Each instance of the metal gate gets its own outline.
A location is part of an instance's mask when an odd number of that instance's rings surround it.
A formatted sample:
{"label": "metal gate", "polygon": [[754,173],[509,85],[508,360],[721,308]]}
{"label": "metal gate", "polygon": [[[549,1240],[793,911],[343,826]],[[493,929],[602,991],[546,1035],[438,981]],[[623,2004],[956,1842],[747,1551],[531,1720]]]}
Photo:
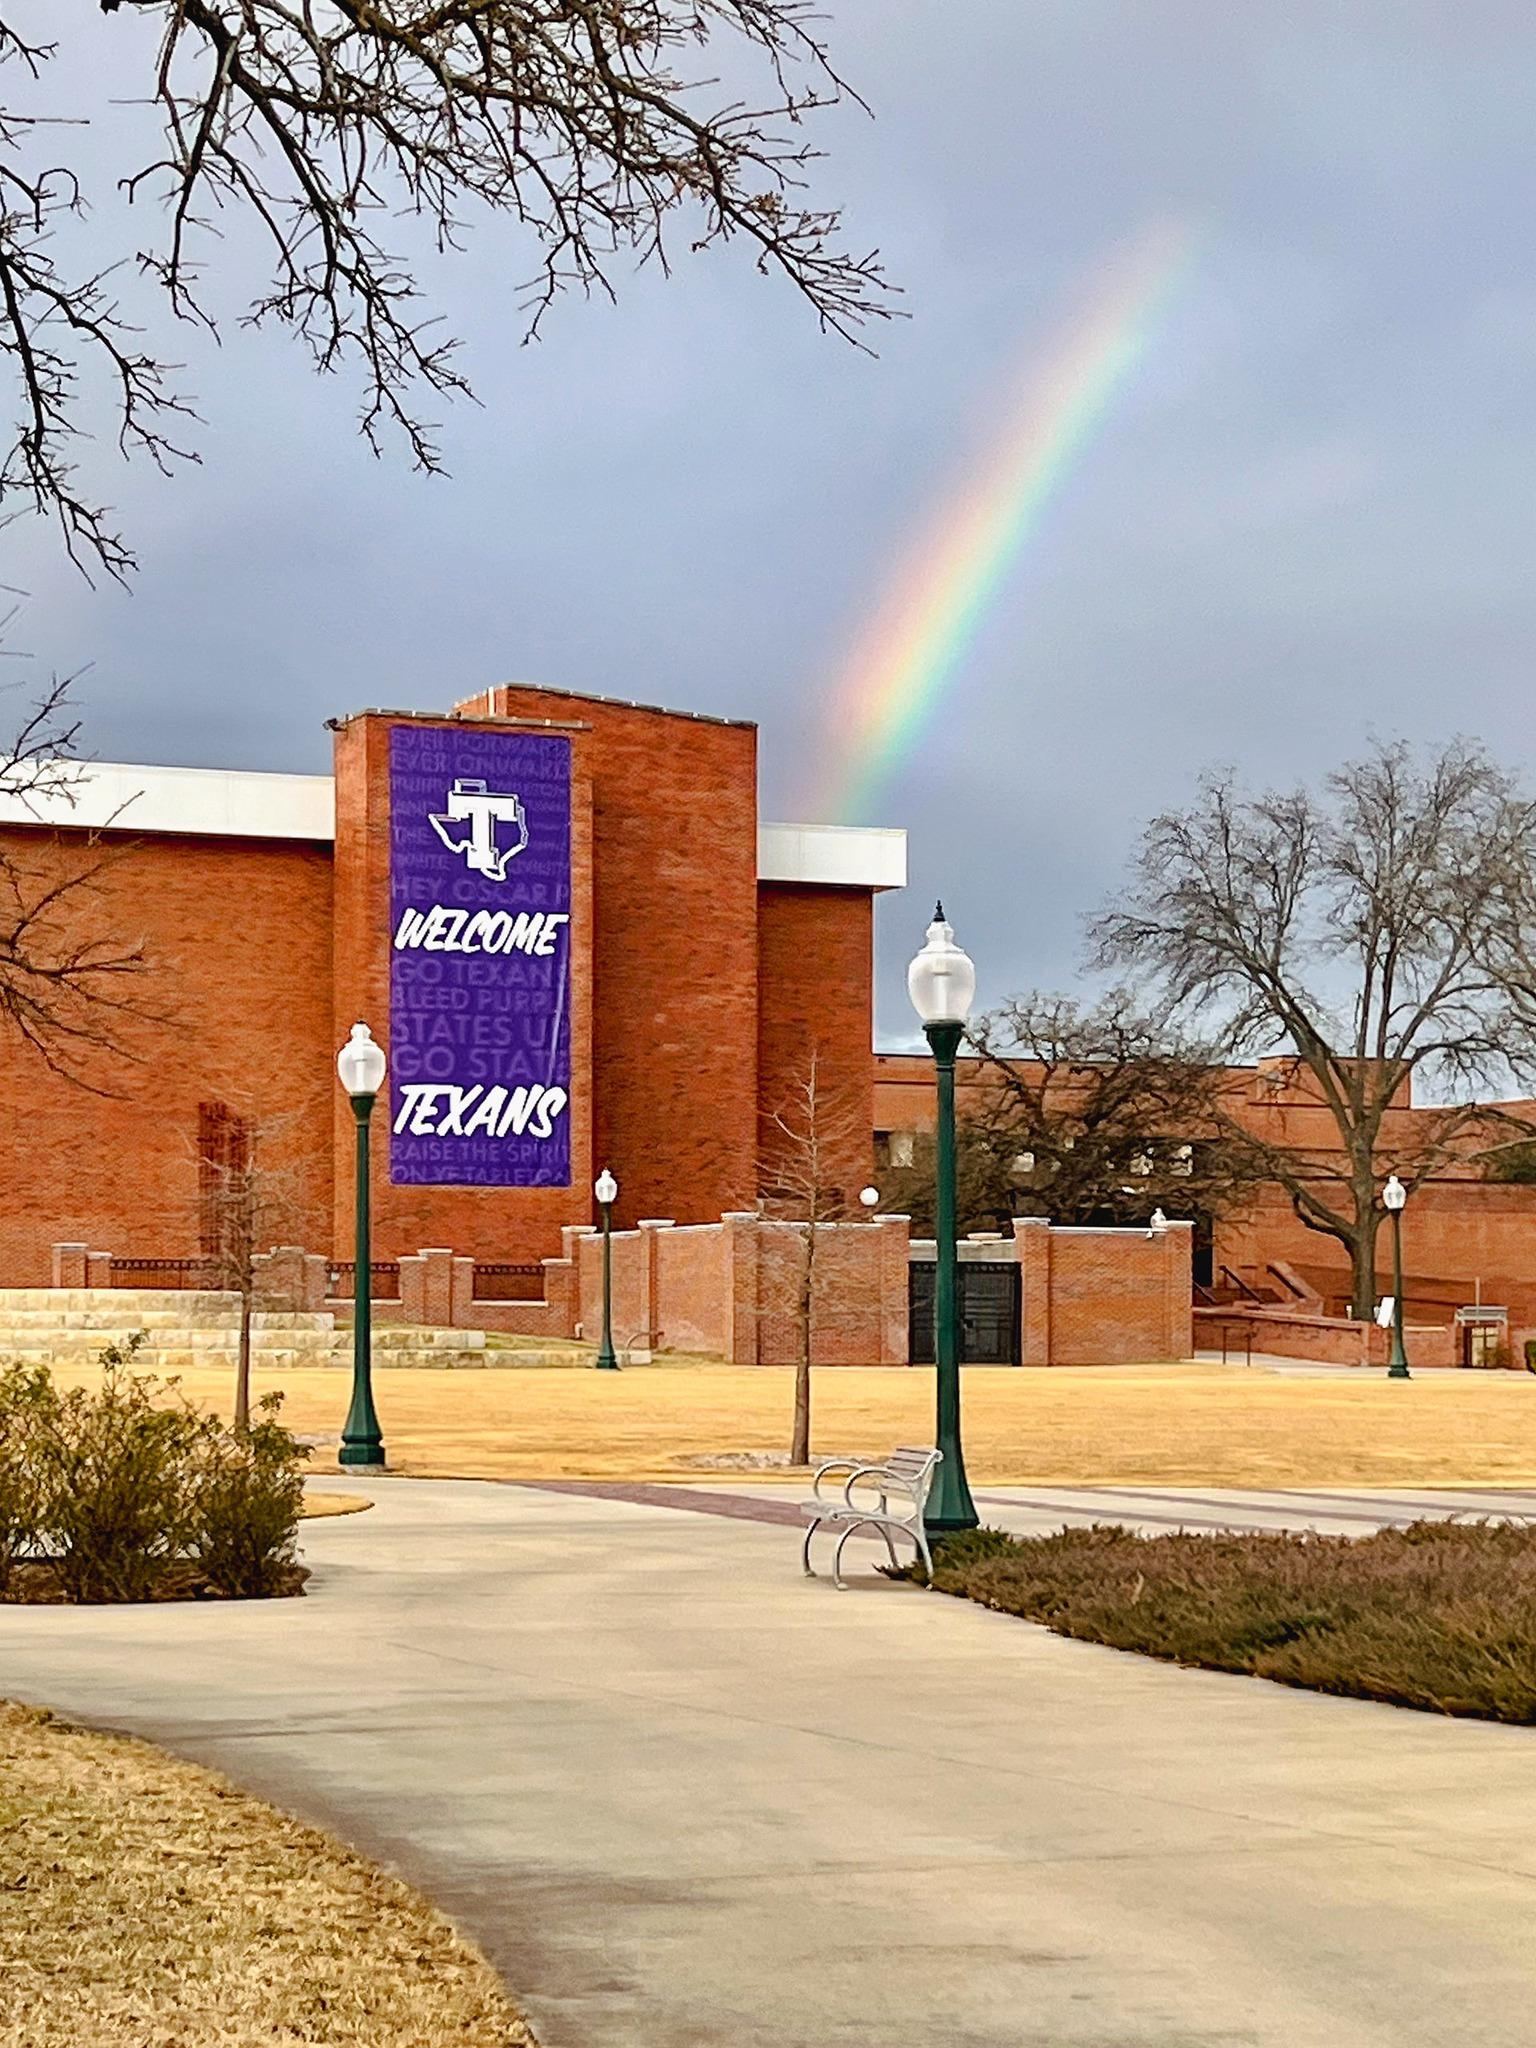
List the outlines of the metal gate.
{"label": "metal gate", "polygon": [[[1020,1364],[1021,1273],[1016,1261],[960,1261],[957,1272],[961,1326],[959,1359],[962,1364]],[[934,1322],[936,1263],[927,1261],[909,1263],[909,1361],[914,1364],[935,1363]]]}

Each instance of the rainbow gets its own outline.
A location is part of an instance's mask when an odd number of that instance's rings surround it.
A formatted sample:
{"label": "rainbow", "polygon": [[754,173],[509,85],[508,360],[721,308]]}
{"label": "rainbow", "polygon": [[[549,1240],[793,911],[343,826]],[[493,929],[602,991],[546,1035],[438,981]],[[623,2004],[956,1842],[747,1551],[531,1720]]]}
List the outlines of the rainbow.
{"label": "rainbow", "polygon": [[1146,351],[1161,311],[1189,266],[1195,237],[1187,224],[1164,220],[1143,229],[1098,268],[1084,302],[1059,331],[1044,359],[1032,356],[1002,421],[989,420],[971,468],[911,546],[872,620],[860,635],[833,691],[822,769],[808,815],[856,823],[887,775],[910,752],[956,676],[998,591]]}

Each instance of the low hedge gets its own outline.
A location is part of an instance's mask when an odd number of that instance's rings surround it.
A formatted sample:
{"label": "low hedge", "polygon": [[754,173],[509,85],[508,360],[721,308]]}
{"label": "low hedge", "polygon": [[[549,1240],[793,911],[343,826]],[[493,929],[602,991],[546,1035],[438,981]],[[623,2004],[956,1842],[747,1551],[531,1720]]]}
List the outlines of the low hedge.
{"label": "low hedge", "polygon": [[0,1600],[56,1600],[89,1603],[214,1596],[265,1597],[299,1591],[304,1576],[294,1561],[305,1451],[277,1419],[281,1396],[267,1396],[250,1428],[236,1430],[179,1397],[176,1383],[131,1369],[140,1338],[102,1352],[103,1378],[98,1386],[61,1391],[43,1366],[0,1367]]}
{"label": "low hedge", "polygon": [[940,1540],[935,1551],[934,1583],[942,1590],[1042,1624],[1057,1633],[1192,1666],[1265,1677],[1286,1684],[1442,1713],[1526,1724],[1536,1722],[1536,1527],[1482,1522],[1423,1521],[1359,1538],[1284,1533],[1140,1535],[1120,1526],[1073,1527],[1043,1538],[1017,1538],[989,1529]]}

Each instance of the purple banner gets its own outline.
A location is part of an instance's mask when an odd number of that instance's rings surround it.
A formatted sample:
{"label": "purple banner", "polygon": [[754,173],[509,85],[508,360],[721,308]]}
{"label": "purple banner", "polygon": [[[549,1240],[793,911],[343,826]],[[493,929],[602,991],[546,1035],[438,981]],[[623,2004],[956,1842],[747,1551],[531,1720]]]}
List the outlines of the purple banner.
{"label": "purple banner", "polygon": [[570,741],[563,736],[454,727],[399,725],[390,734],[390,800],[392,1183],[413,1185],[562,1186],[570,1182]]}

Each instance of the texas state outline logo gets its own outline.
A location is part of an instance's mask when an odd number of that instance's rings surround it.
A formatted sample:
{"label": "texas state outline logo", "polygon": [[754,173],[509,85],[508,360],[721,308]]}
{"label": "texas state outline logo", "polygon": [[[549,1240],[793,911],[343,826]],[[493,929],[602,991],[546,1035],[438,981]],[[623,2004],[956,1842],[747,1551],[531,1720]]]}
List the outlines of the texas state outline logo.
{"label": "texas state outline logo", "polygon": [[[445,812],[427,814],[443,846],[463,857],[469,869],[499,883],[505,881],[508,863],[527,847],[529,836],[525,812],[519,795],[489,791],[484,778],[457,777],[447,793]],[[510,843],[503,843],[502,828],[510,828]]]}

